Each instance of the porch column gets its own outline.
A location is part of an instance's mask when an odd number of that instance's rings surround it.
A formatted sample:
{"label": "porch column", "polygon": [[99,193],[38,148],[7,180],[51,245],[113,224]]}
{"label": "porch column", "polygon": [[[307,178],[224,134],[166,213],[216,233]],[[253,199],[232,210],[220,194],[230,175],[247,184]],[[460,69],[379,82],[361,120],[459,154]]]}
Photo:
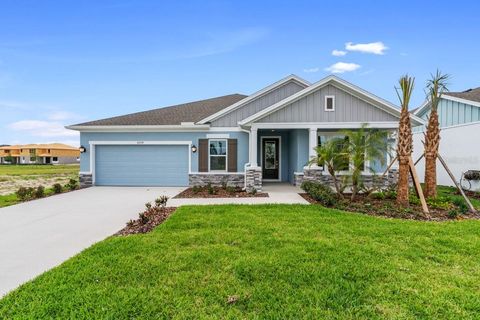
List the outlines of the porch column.
{"label": "porch column", "polygon": [[249,162],[252,167],[257,167],[257,152],[258,130],[255,128],[251,128],[250,137],[249,135],[250,140],[249,143],[250,148],[249,157]]}
{"label": "porch column", "polygon": [[309,131],[309,160],[310,160],[315,157],[316,157],[316,153],[315,149],[317,146],[318,141],[317,134],[317,128],[310,128]]}

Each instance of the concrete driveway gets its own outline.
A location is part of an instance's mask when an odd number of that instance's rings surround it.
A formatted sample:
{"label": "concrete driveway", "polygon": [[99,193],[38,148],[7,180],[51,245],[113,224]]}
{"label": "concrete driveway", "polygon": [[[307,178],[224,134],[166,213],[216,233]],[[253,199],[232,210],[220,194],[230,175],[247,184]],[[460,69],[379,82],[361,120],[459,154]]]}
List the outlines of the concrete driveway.
{"label": "concrete driveway", "polygon": [[6,293],[47,270],[58,265],[69,258],[95,243],[102,240],[123,228],[129,219],[138,217],[138,213],[143,209],[146,202],[152,201],[160,195],[174,196],[185,188],[167,188],[94,187],[76,191],[0,209],[0,297]]}

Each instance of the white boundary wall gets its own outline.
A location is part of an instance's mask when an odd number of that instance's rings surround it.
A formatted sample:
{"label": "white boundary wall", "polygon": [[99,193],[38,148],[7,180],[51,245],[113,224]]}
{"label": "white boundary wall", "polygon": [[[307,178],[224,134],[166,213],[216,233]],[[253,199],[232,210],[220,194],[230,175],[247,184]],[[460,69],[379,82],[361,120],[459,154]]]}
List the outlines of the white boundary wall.
{"label": "white boundary wall", "polygon": [[[447,163],[448,166],[458,181],[461,177],[462,172],[469,170],[480,170],[480,122],[474,122],[445,128],[441,129],[440,153]],[[423,132],[418,132],[413,134],[414,147],[413,158],[415,162],[423,152],[423,144],[424,136]],[[438,159],[437,161],[437,183],[440,185],[454,185]],[[425,163],[424,159],[417,164],[416,168],[422,182],[424,178]],[[475,190],[480,190],[480,183],[471,184]]]}

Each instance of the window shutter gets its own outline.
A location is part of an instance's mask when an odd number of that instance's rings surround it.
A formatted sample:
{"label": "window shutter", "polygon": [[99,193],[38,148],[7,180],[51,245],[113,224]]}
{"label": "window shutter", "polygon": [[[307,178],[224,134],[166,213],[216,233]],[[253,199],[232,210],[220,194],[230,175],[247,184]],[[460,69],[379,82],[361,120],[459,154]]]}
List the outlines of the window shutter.
{"label": "window shutter", "polygon": [[237,172],[237,139],[228,139],[228,152],[227,150],[228,156],[228,172]]}
{"label": "window shutter", "polygon": [[198,168],[199,172],[208,172],[208,139],[199,139],[198,156]]}

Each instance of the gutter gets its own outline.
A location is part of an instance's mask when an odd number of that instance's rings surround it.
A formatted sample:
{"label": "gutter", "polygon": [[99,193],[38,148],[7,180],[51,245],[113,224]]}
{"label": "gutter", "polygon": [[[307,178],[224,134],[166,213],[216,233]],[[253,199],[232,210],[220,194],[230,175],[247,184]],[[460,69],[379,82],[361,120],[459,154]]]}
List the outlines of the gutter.
{"label": "gutter", "polygon": [[204,125],[185,124],[181,125],[123,125],[101,126],[91,126],[77,125],[65,126],[66,129],[85,132],[137,132],[141,131],[145,132],[152,131],[183,131],[188,130],[192,131],[209,129],[211,125]]}

